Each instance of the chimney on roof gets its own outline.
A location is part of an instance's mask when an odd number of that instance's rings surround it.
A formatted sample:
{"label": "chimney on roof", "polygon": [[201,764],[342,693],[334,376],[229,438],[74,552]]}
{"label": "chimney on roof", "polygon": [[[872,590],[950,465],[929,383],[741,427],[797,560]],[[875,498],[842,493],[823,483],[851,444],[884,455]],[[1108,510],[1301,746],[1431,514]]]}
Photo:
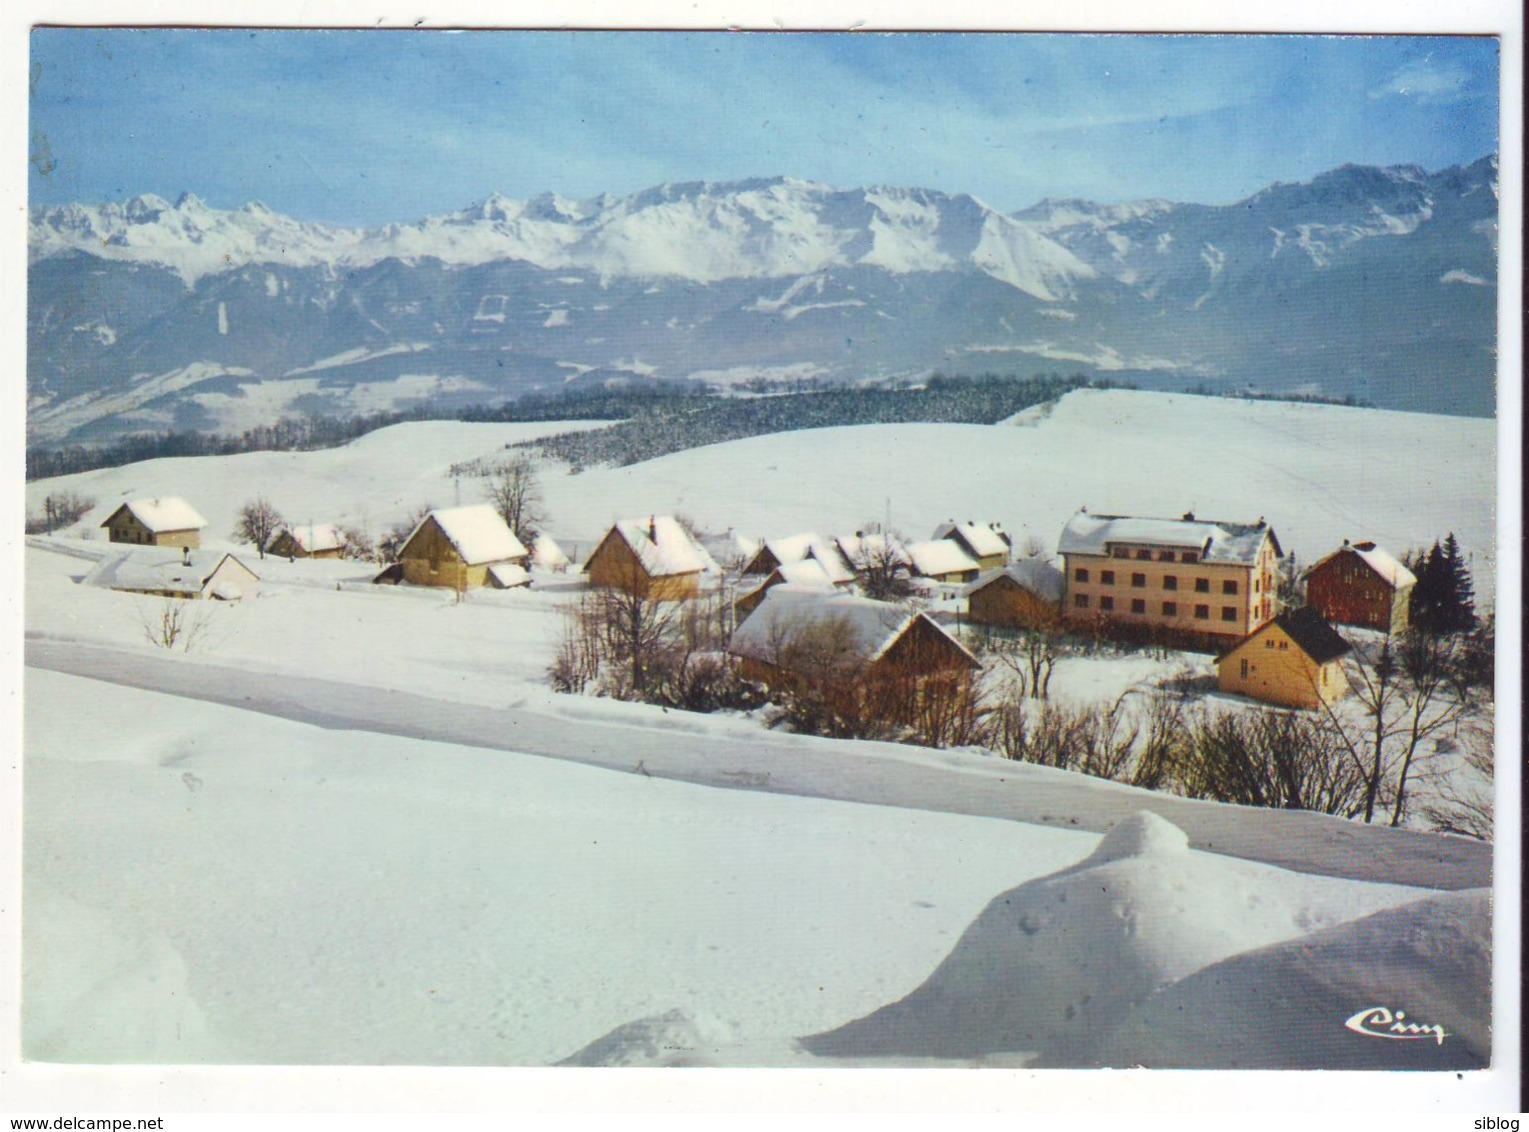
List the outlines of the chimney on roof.
{"label": "chimney on roof", "polygon": [[650,515],[649,535],[650,541],[656,543],[657,539],[656,530],[656,516]]}
{"label": "chimney on roof", "polygon": [[1191,522],[1195,521],[1195,516],[1193,510],[1184,512],[1182,518],[1184,522]]}
{"label": "chimney on roof", "polygon": [[1346,548],[1350,546],[1350,540],[1346,538],[1343,541],[1342,545]]}
{"label": "chimney on roof", "polygon": [[182,565],[188,567],[191,565],[190,550],[189,546],[182,546],[182,552],[183,554]]}

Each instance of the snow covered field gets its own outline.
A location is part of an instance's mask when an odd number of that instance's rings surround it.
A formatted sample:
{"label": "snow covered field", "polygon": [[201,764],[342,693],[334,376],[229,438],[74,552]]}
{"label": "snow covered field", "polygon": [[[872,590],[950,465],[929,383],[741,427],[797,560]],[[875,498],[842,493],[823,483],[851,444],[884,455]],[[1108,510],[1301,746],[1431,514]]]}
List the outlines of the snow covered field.
{"label": "snow covered field", "polygon": [[[97,498],[83,531],[32,541],[26,555],[24,1052],[38,1060],[476,1065],[599,1064],[1285,1065],[1472,1069],[1486,1059],[1490,846],[1332,819],[1174,799],[972,753],[809,739],[763,731],[758,721],[551,695],[544,682],[573,580],[541,573],[533,590],[469,596],[367,587],[364,566],[245,558],[263,577],[258,600],[200,607],[206,627],[190,652],[151,647],[142,626],[159,602],[77,585],[105,542],[95,526],[125,496],[184,494],[213,524],[205,544],[220,542],[240,505],[258,491],[293,518],[386,525],[423,502],[454,503],[447,467],[558,426],[414,424],[378,432],[342,450],[148,463],[27,485],[30,506],[60,486]],[[848,528],[885,513],[916,535],[945,517],[992,519],[1051,540],[1073,508],[1268,519],[1306,562],[1346,537],[1372,537],[1400,551],[1454,531],[1473,559],[1479,594],[1492,588],[1493,439],[1489,421],[1129,393],[1085,393],[1003,426],[877,426],[758,438],[619,469],[544,474],[551,529],[563,545],[593,538],[615,516],[682,511],[709,527],[759,535]],[[1447,1041],[1379,1041],[1344,1024],[1366,1006],[1398,1008],[1449,1031]],[[1231,987],[1265,995],[1297,1036],[1279,1042],[1242,1023]],[[1125,658],[1057,678],[1087,694],[1141,678],[1140,662]],[[1455,452],[1436,468],[1374,459],[1427,441]],[[1182,1026],[1184,1004],[1229,1023]]]}

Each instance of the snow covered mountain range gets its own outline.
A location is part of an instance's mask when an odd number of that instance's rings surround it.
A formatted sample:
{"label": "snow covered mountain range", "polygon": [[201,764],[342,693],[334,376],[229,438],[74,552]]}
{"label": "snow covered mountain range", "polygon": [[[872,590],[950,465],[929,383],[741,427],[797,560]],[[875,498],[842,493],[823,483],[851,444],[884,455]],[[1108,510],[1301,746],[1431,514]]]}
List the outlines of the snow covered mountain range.
{"label": "snow covered mountain range", "polygon": [[838,189],[787,178],[663,185],[627,197],[490,199],[445,216],[365,230],[325,226],[279,215],[258,203],[223,212],[191,196],[36,209],[30,214],[28,421],[32,441],[80,439],[148,428],[243,428],[291,411],[350,413],[425,401],[479,404],[546,389],[657,377],[735,382],[759,375],[858,381],[944,372],[1096,372],[1169,388],[1200,384],[1354,395],[1384,406],[1489,415],[1494,407],[1497,161],[1490,157],[1430,175],[1417,167],[1343,167],[1302,185],[1275,185],[1236,205],[1051,201],[1008,215],[970,196],[907,188]]}

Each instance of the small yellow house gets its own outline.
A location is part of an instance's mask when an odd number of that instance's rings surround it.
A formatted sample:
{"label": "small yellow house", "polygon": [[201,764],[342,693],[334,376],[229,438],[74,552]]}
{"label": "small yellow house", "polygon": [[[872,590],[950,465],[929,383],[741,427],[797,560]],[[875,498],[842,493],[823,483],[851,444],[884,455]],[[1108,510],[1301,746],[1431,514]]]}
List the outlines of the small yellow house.
{"label": "small yellow house", "polygon": [[200,530],[206,526],[206,520],[183,499],[175,496],[127,501],[119,506],[100,526],[107,528],[109,542],[195,549],[200,547]]}
{"label": "small yellow house", "polygon": [[398,556],[404,582],[415,585],[446,587],[461,591],[488,586],[500,588],[529,584],[528,552],[490,504],[482,504],[430,511],[406,540]]}
{"label": "small yellow house", "polygon": [[975,523],[969,520],[964,523],[948,520],[936,528],[932,536],[935,540],[949,540],[958,544],[968,556],[972,558],[983,571],[998,568],[1009,564],[1012,556],[1012,540],[997,523]]}
{"label": "small yellow house", "polygon": [[337,559],[343,558],[343,537],[339,527],[332,524],[319,524],[307,523],[281,529],[266,547],[268,553],[276,557],[290,558]]}
{"label": "small yellow house", "polygon": [[698,596],[702,574],[717,569],[710,555],[679,522],[669,516],[653,516],[645,520],[637,519],[619,520],[603,537],[587,560],[585,572],[591,587],[614,589],[659,601],[684,601]]}
{"label": "small yellow house", "polygon": [[1217,660],[1220,690],[1278,706],[1313,709],[1336,702],[1349,692],[1349,684],[1341,662],[1352,647],[1310,606],[1282,613],[1250,634]]}

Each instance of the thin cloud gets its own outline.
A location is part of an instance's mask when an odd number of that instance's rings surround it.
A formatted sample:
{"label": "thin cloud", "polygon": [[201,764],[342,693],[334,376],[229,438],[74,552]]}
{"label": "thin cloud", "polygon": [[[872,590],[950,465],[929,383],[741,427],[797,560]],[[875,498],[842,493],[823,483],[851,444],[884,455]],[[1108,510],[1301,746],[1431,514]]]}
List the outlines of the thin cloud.
{"label": "thin cloud", "polygon": [[1460,101],[1469,96],[1469,73],[1462,68],[1452,65],[1438,65],[1427,59],[1405,64],[1383,83],[1367,92],[1371,101],[1389,98],[1410,98],[1426,104],[1446,104]]}

